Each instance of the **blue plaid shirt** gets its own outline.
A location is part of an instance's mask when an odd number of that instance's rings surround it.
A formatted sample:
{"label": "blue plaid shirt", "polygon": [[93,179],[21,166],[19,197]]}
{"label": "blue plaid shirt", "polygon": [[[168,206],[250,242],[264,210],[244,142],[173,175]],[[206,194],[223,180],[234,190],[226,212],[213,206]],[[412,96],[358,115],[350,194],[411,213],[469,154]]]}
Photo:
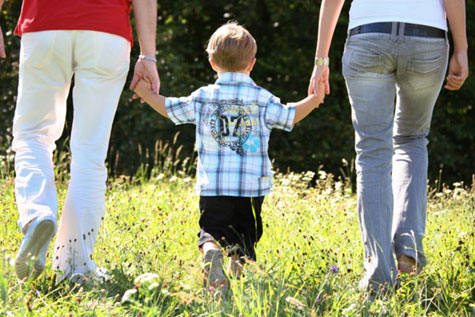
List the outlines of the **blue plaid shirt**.
{"label": "blue plaid shirt", "polygon": [[291,105],[282,105],[279,99],[266,90],[256,85],[250,77],[241,73],[223,73],[214,84],[200,88],[187,97],[175,98],[171,97],[166,99],[166,110],[171,120],[176,124],[196,123],[196,142],[198,154],[197,180],[196,189],[197,193],[202,196],[231,196],[250,197],[263,196],[270,192],[272,179],[271,164],[268,154],[268,143],[271,131],[275,128],[290,131],[293,127],[293,122],[295,114],[295,107]]}

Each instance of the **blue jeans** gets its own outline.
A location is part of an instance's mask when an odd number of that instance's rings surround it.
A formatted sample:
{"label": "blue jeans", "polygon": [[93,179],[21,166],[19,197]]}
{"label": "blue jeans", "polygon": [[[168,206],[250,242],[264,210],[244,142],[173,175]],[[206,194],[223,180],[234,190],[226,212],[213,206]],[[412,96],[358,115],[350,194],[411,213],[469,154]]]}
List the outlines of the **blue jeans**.
{"label": "blue jeans", "polygon": [[448,41],[444,38],[431,38],[397,35],[393,34],[367,33],[350,36],[347,40],[343,57],[343,71],[352,108],[352,119],[355,132],[355,140],[359,223],[364,247],[364,260],[365,275],[360,284],[360,288],[377,287],[381,284],[393,285],[395,281],[396,269],[393,251],[397,257],[404,255],[414,258],[420,267],[426,264],[422,242],[425,230],[427,195],[427,175],[428,159],[427,148],[430,123],[434,106],[444,80],[448,57]]}

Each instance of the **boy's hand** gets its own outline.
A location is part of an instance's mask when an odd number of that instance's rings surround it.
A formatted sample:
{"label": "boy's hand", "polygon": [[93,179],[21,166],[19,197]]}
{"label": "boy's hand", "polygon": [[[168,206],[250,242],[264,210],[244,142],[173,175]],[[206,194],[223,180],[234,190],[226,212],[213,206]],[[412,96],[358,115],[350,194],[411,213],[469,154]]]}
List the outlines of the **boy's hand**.
{"label": "boy's hand", "polygon": [[141,97],[141,102],[145,101],[147,103],[155,110],[168,119],[168,114],[165,105],[166,100],[164,96],[158,95],[154,92],[147,81],[143,80],[139,80],[136,84],[134,90],[135,94],[133,98]]}
{"label": "boy's hand", "polygon": [[135,96],[134,94],[134,99],[138,97],[137,96],[141,98],[141,101],[146,100],[144,101],[150,100],[150,95],[154,94],[154,91],[151,89],[149,84],[144,80],[139,80],[137,84],[135,86],[134,91],[136,94]]}

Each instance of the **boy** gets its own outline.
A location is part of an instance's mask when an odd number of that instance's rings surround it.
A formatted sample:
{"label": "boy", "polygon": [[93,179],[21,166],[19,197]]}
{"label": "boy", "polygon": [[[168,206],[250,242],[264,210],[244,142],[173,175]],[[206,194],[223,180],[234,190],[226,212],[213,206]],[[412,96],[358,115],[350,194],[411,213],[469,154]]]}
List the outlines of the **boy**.
{"label": "boy", "polygon": [[228,275],[239,276],[245,259],[255,260],[255,246],[262,234],[261,208],[264,198],[271,190],[271,164],[268,154],[268,142],[271,130],[277,128],[290,131],[294,124],[306,116],[323,101],[324,89],[320,88],[321,93],[316,96],[310,96],[292,105],[285,106],[281,104],[280,100],[264,89],[256,85],[249,75],[256,61],[257,44],[251,34],[244,28],[234,23],[229,23],[220,27],[211,37],[207,49],[212,69],[218,73],[218,79],[215,84],[200,88],[187,97],[177,98],[167,98],[153,93],[144,81],[139,82],[134,91],[161,115],[170,118],[175,124],[196,123],[196,139],[198,159],[196,192],[200,195],[200,208],[201,214],[198,246],[204,255],[205,269],[205,283],[210,289],[219,288],[225,293],[229,287],[227,277],[223,269],[223,246],[227,251],[229,258]]}

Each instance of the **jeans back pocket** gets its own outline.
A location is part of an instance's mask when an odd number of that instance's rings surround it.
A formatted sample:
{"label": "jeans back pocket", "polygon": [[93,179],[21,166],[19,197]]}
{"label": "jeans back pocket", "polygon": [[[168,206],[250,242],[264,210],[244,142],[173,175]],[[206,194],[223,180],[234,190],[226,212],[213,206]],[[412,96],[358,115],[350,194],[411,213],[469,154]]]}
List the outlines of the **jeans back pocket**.
{"label": "jeans back pocket", "polygon": [[343,75],[346,77],[365,77],[365,73],[371,77],[375,74],[380,74],[384,73],[383,60],[383,55],[373,52],[365,52],[348,47],[346,47],[344,52],[342,61],[343,65]]}
{"label": "jeans back pocket", "polygon": [[409,60],[408,63],[407,74],[408,72],[408,81],[411,86],[416,89],[420,89],[425,88],[440,80],[441,72],[445,62],[441,56],[434,56],[436,57],[425,58],[414,58]]}

